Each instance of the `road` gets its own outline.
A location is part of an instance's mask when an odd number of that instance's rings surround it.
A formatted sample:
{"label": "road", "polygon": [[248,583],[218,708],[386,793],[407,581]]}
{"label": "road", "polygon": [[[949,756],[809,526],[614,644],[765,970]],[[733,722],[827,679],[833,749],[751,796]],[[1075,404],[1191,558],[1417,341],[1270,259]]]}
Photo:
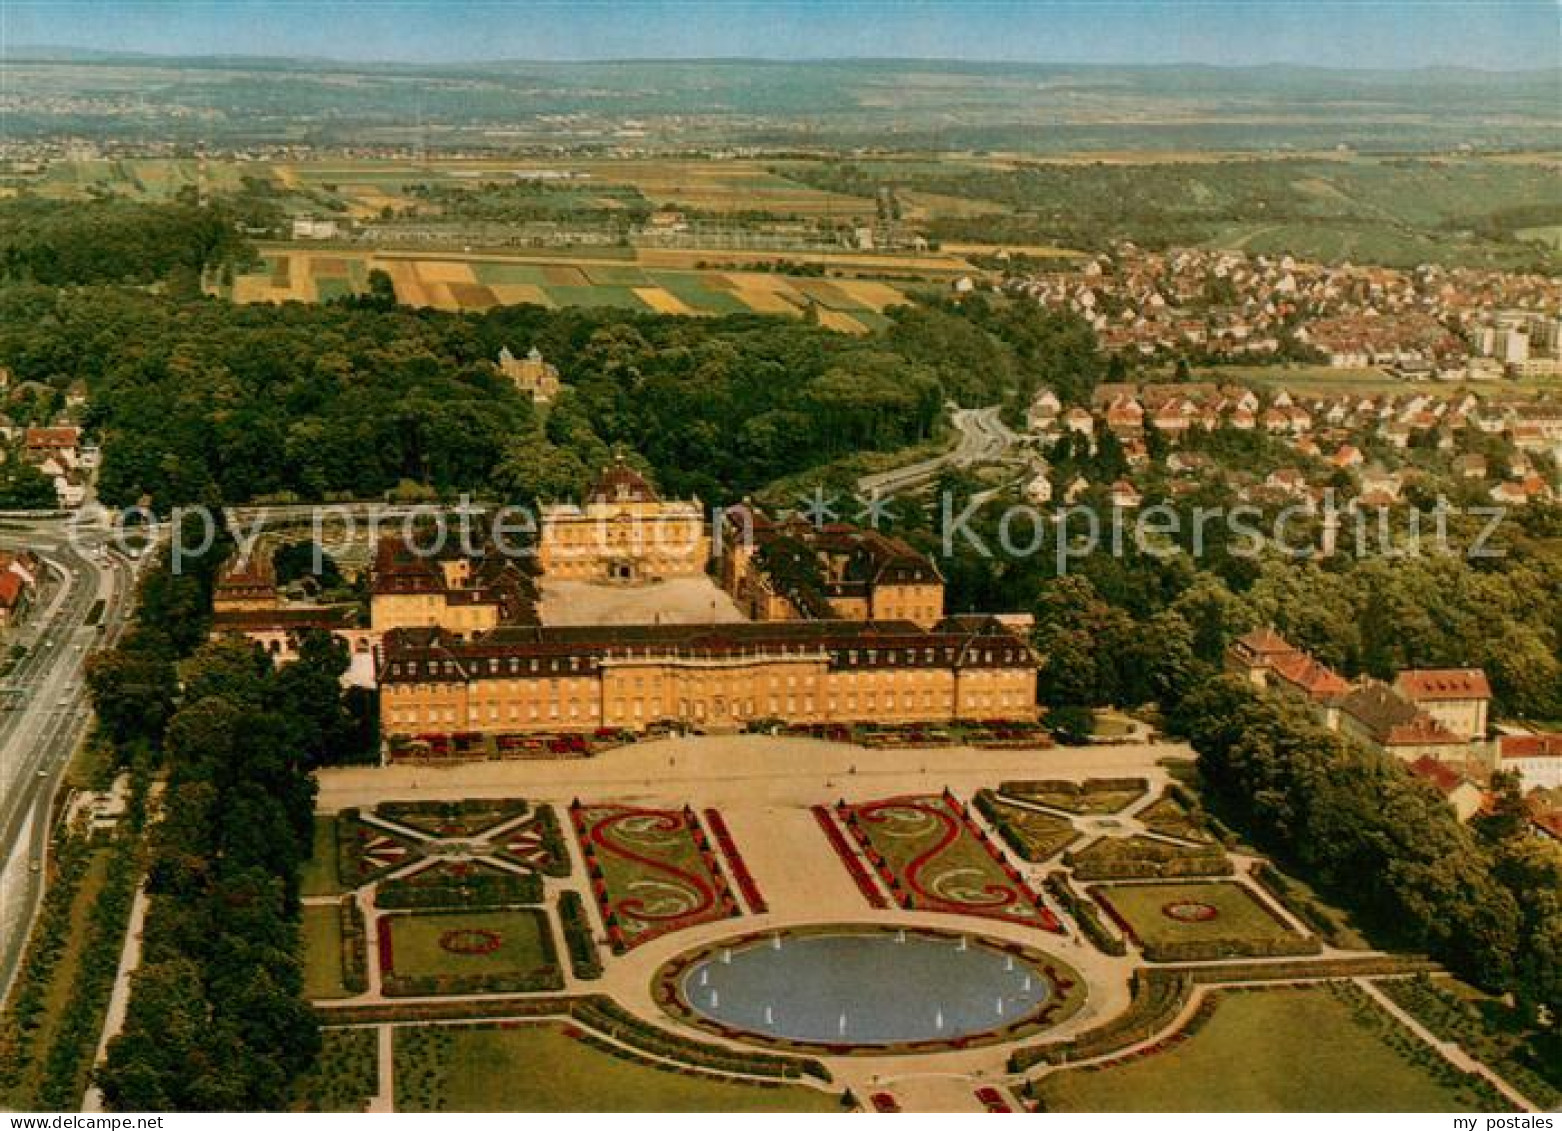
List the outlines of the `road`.
{"label": "road", "polygon": [[[0,549],[31,549],[43,562],[49,578],[36,607],[6,642],[26,647],[26,653],[0,684],[0,884],[0,990],[8,992],[42,893],[51,804],[63,773],[89,724],[90,710],[83,677],[86,660],[95,649],[113,644],[122,628],[135,590],[136,564],[106,548],[109,531],[61,518],[0,519]],[[100,616],[92,617],[98,602],[103,601]]]}
{"label": "road", "polygon": [[888,497],[931,481],[947,468],[963,469],[978,466],[1011,462],[1011,452],[1021,438],[1001,421],[999,405],[975,409],[951,408],[950,419],[959,436],[956,446],[940,456],[863,477],[858,482],[858,492],[865,497]]}

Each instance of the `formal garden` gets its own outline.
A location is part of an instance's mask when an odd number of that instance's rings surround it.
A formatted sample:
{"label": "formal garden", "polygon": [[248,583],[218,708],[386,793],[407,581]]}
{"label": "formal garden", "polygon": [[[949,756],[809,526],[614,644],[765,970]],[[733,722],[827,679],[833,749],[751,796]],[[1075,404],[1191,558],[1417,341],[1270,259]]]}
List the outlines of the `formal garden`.
{"label": "formal garden", "polygon": [[613,950],[621,953],[667,933],[743,913],[726,880],[715,849],[692,809],[656,809],[614,805],[575,805],[569,810],[586,862],[591,890],[599,905]]}
{"label": "formal garden", "polygon": [[852,805],[838,804],[833,815],[850,834],[896,905],[903,909],[957,913],[1032,925],[1048,930],[1059,930],[1057,919],[990,838],[970,818],[964,805],[946,791],[943,795],[914,795]]}
{"label": "formal garden", "polygon": [[1025,861],[1035,863],[1049,860],[1082,836],[1070,820],[1003,797],[990,790],[980,790],[974,798],[975,807],[998,831],[1009,848]]}
{"label": "formal garden", "polygon": [[1246,886],[1237,882],[1191,882],[1094,885],[1087,890],[1129,939],[1138,944],[1150,961],[1190,961],[1242,956],[1273,956],[1317,953],[1321,947],[1316,939],[1295,931],[1283,917]]}
{"label": "formal garden", "polygon": [[395,1036],[395,1102],[397,1111],[710,1112],[827,1112],[843,1110],[841,1094],[802,1084],[769,1079],[736,1079],[695,1068],[650,1060],[567,1020],[397,1028]]}
{"label": "formal garden", "polygon": [[528,993],[560,990],[564,983],[555,946],[545,913],[537,908],[490,911],[448,911],[388,914],[379,919],[377,940],[384,992],[387,996],[493,993]]}
{"label": "formal garden", "polygon": [[1117,779],[1087,779],[1081,782],[1065,780],[1027,780],[1003,782],[997,791],[1003,796],[1024,802],[1029,802],[1080,816],[1098,816],[1119,813],[1144,796],[1149,784],[1142,778]]}
{"label": "formal garden", "polygon": [[1485,1080],[1462,1073],[1347,982],[1301,988],[1264,988],[1216,991],[1181,1033],[1151,1048],[1092,1065],[1061,1069],[1034,1079],[1027,1090],[1042,1109],[1061,1112],[1456,1111],[1502,1111],[1511,1107]]}

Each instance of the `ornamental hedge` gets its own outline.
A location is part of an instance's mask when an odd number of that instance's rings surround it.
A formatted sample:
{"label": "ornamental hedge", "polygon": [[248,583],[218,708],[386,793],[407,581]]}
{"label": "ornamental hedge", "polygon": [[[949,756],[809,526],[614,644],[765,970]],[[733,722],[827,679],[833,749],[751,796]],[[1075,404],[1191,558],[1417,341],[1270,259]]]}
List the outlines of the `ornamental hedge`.
{"label": "ornamental hedge", "polygon": [[601,976],[603,969],[595,941],[593,929],[582,898],[578,892],[569,889],[559,897],[558,909],[565,942],[574,976],[584,980],[593,980]]}

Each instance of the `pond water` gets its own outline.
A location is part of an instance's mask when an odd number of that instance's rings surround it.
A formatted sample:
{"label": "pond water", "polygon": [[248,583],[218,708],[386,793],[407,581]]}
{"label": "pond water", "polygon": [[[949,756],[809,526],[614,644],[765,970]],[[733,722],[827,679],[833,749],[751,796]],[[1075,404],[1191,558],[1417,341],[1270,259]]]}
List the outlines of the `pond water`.
{"label": "pond water", "polygon": [[971,1036],[1014,1024],[1047,1002],[1052,993],[1050,981],[1033,965],[976,936],[945,938],[906,932],[844,929],[838,932],[774,936],[715,951],[686,970],[680,989],[692,1011],[731,1027],[763,1035],[816,1043],[880,1045]]}

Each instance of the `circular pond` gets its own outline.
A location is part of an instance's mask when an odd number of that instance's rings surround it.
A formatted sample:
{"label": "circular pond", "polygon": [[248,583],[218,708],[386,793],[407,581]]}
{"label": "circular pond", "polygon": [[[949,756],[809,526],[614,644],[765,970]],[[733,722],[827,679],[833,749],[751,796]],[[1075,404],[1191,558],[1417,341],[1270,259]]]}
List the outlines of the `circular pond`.
{"label": "circular pond", "polygon": [[750,936],[713,946],[670,962],[657,976],[662,1004],[703,1027],[768,1043],[885,1051],[893,1047],[959,1045],[1054,1021],[1077,1005],[1073,972],[1050,957],[1011,943],[945,931],[842,926]]}

